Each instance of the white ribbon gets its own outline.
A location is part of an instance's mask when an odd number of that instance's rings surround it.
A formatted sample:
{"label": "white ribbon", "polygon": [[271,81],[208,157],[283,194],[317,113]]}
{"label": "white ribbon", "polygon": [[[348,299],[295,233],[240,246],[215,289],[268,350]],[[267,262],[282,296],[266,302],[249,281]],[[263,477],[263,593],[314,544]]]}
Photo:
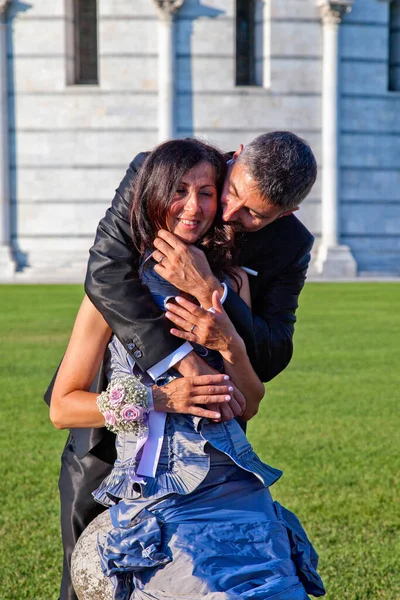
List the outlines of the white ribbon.
{"label": "white ribbon", "polygon": [[136,472],[140,476],[155,477],[156,471],[160,456],[164,435],[164,430],[166,418],[166,413],[156,412],[154,410],[149,413],[148,424],[148,434],[143,443],[139,446],[140,440],[138,440],[138,452],[143,446],[143,450],[140,462]]}

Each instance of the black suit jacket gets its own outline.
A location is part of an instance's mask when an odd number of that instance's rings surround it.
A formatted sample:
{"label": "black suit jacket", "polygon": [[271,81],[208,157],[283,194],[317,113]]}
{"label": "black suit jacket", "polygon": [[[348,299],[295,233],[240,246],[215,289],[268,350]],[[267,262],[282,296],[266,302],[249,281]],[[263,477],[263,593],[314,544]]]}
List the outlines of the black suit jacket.
{"label": "black suit jacket", "polygon": [[[299,294],[304,284],[314,238],[295,216],[291,215],[277,220],[260,231],[243,235],[239,241],[241,264],[258,272],[257,277],[250,275],[252,311],[236,293],[230,290],[224,304],[225,309],[245,342],[250,359],[261,381],[269,381],[287,366],[293,353],[292,339]],[[132,244],[129,219],[130,205],[130,192],[136,174],[148,153],[141,153],[131,163],[115,194],[112,204],[99,224],[94,244],[90,251],[90,257],[85,283],[85,290],[92,302],[103,315],[113,331],[139,365],[145,371],[176,350],[183,342],[170,334],[170,323],[156,306],[148,289],[142,285],[137,272],[138,255]],[[103,440],[106,428],[98,429],[73,429],[77,457],[82,457]],[[91,389],[98,392],[104,389],[103,374],[99,373]],[[55,377],[44,397],[49,404]]]}

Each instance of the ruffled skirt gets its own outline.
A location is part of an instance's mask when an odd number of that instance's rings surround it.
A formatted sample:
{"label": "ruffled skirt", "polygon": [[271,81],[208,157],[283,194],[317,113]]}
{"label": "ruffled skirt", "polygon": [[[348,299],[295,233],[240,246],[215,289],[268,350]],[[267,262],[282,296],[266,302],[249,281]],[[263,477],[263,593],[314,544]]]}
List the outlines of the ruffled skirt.
{"label": "ruffled skirt", "polygon": [[[211,465],[208,475],[195,491],[187,495],[171,494],[163,498],[122,500],[110,509],[111,529],[107,532],[98,530],[98,546],[102,569],[112,582],[114,593],[107,592],[103,599],[124,600],[248,600],[307,600],[308,593],[319,596],[324,594],[324,588],[316,570],[317,556],[297,518],[291,513],[272,500],[269,490],[252,474],[231,464]],[[84,533],[79,543],[82,550],[74,552],[74,579],[88,579],[84,566],[79,561],[79,555],[88,551]],[[91,530],[90,545],[94,543],[93,524]],[[78,595],[80,600],[87,600],[92,596]]]}

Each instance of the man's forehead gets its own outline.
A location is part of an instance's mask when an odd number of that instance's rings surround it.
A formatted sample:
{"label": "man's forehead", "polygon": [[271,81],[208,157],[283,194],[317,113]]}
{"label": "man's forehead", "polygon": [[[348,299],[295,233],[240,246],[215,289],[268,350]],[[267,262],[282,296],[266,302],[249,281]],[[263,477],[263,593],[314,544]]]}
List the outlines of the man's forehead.
{"label": "man's forehead", "polygon": [[241,162],[235,161],[232,166],[228,175],[230,184],[238,194],[244,194],[248,193],[252,195],[256,195],[262,197],[259,193],[258,184],[250,174],[245,164]]}

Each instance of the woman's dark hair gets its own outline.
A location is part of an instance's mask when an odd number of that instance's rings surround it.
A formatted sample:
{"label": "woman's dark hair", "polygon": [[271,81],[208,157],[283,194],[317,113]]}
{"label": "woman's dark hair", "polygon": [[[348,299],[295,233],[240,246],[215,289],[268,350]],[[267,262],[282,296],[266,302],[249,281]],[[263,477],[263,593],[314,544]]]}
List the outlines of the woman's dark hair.
{"label": "woman's dark hair", "polygon": [[[132,189],[131,227],[133,243],[141,255],[148,249],[153,250],[153,243],[159,229],[167,229],[166,221],[167,213],[182,179],[186,172],[203,162],[209,163],[214,169],[218,199],[221,194],[227,169],[225,156],[218,150],[202,141],[191,138],[167,141],[158,146],[148,155],[137,176]],[[234,229],[222,220],[222,209],[219,202],[216,216],[208,232],[195,244],[205,252],[211,268],[216,276],[220,277],[224,274],[233,275],[232,270],[235,263],[234,240]]]}

